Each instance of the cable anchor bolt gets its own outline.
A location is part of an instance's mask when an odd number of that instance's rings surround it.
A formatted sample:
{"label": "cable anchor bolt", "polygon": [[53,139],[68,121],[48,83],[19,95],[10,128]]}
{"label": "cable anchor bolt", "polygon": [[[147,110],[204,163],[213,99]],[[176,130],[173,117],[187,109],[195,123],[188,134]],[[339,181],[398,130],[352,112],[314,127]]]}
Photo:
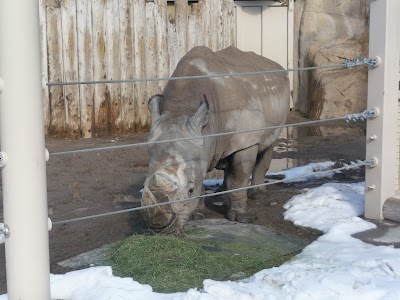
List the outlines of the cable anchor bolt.
{"label": "cable anchor bolt", "polygon": [[373,67],[376,67],[380,65],[381,61],[380,57],[377,56],[373,58],[363,58],[363,61],[365,65]]}
{"label": "cable anchor bolt", "polygon": [[365,117],[367,119],[373,119],[379,116],[379,109],[376,107],[373,108],[369,110],[367,110],[362,113]]}
{"label": "cable anchor bolt", "polygon": [[[10,235],[10,231],[8,225],[3,223],[0,223],[0,245],[3,241],[4,242],[4,238],[6,238],[8,238]],[[3,235],[4,237],[3,239]]]}
{"label": "cable anchor bolt", "polygon": [[368,159],[364,161],[364,165],[369,167],[372,168],[376,167],[377,166],[379,162],[378,158],[374,157],[370,158],[372,159]]}
{"label": "cable anchor bolt", "polygon": [[8,157],[6,153],[4,152],[0,152],[0,168],[4,168],[6,166],[8,159]]}

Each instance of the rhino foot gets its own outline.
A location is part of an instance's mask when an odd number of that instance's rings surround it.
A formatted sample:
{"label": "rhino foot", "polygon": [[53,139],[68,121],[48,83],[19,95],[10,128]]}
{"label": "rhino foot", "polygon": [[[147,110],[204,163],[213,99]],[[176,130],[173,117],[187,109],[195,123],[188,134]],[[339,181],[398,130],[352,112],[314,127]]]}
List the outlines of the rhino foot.
{"label": "rhino foot", "polygon": [[227,214],[227,216],[228,220],[232,221],[236,221],[240,223],[252,223],[256,218],[256,214],[251,212],[247,212],[241,213],[233,209],[230,209]]}
{"label": "rhino foot", "polygon": [[186,238],[186,235],[183,228],[183,227],[178,226],[180,227],[167,228],[161,231],[160,233],[162,234],[166,234],[181,238]]}
{"label": "rhino foot", "polygon": [[199,211],[195,211],[192,215],[192,220],[201,220],[205,219],[205,217],[204,213]]}
{"label": "rhino foot", "polygon": [[157,233],[153,230],[154,229],[149,228],[144,228],[143,230],[143,234],[146,235],[153,235]]}
{"label": "rhino foot", "polygon": [[250,189],[248,193],[248,198],[254,200],[264,200],[266,196],[266,190],[263,190],[259,188],[252,188],[254,189]]}

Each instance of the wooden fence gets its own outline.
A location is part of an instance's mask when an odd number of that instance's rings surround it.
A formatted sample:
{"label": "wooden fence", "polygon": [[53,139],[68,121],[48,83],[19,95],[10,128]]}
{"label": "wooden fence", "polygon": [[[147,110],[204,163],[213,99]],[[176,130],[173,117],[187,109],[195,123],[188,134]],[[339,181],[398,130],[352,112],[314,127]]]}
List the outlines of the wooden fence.
{"label": "wooden fence", "polygon": [[222,49],[235,43],[234,28],[234,0],[200,0],[195,3],[190,3],[186,0],[176,0],[172,2],[165,0],[40,0],[40,6],[44,107],[46,136],[76,138],[147,131],[149,127],[149,118],[147,103],[149,96],[162,92],[165,82],[154,82],[84,85],[54,86],[47,87],[46,82],[90,81],[162,77],[170,76],[180,58],[194,46],[205,45],[214,50]]}

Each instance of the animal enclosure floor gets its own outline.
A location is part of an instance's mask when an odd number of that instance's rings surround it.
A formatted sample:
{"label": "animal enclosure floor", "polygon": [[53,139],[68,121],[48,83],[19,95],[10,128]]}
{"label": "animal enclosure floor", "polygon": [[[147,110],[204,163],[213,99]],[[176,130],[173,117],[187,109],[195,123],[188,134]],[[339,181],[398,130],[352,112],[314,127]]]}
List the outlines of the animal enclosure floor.
{"label": "animal enclosure floor", "polygon": [[[147,147],[140,147],[57,156],[51,156],[47,166],[47,180],[49,215],[53,222],[83,216],[140,206],[140,191],[147,173],[148,160]],[[142,224],[138,213],[126,213],[118,215],[90,220],[64,225],[55,225],[50,233],[50,256],[52,273],[63,273],[73,269],[61,267],[57,263],[66,259],[117,241],[134,233],[140,231]],[[274,154],[274,159],[291,159],[300,165],[327,160],[338,162],[365,158],[365,135],[362,127],[348,126],[343,122],[341,127],[327,130],[317,127],[300,128],[291,134],[296,137],[289,141],[282,139],[278,141],[280,148]],[[355,182],[364,180],[363,170],[356,170],[336,175],[333,179],[302,183],[273,185],[269,187],[264,199],[249,202],[249,207],[257,213],[256,225],[264,226],[272,230],[310,243],[319,236],[319,232],[305,228],[298,227],[283,219],[283,205],[293,196],[302,192],[306,188],[318,186],[328,181]],[[75,140],[61,139],[48,139],[45,144],[50,153],[67,150],[118,145],[141,142],[147,139],[146,133],[126,136]],[[225,207],[212,204],[215,199],[210,199],[208,204],[207,219],[224,219]],[[6,292],[4,245],[0,245],[0,295]],[[288,123],[306,120],[293,112]],[[3,204],[0,200],[0,222],[2,222]]]}

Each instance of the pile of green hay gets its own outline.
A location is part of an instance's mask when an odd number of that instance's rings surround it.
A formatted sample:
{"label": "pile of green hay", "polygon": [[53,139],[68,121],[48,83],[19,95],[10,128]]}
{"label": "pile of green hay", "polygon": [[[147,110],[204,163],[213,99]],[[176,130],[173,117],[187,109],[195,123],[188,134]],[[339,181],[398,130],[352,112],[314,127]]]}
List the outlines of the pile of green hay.
{"label": "pile of green hay", "polygon": [[150,284],[156,292],[182,292],[194,287],[202,288],[203,279],[226,280],[236,280],[245,278],[263,269],[278,265],[287,260],[288,256],[280,256],[279,253],[274,253],[273,259],[264,257],[260,255],[248,255],[243,253],[253,252],[262,249],[254,249],[254,245],[233,243],[221,247],[214,244],[207,245],[207,241],[202,242],[165,235],[135,235],[117,243],[106,255],[106,262],[111,265],[115,276],[130,277],[142,284]]}

